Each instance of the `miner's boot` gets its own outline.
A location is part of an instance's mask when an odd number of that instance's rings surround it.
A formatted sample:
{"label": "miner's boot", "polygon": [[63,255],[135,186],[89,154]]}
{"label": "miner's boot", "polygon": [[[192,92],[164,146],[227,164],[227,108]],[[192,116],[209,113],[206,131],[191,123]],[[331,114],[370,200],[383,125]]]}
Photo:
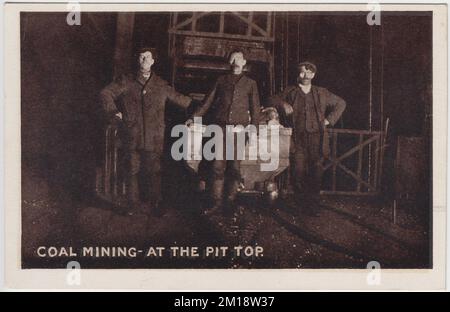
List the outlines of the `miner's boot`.
{"label": "miner's boot", "polygon": [[223,198],[224,184],[224,180],[222,179],[218,179],[213,182],[212,189],[212,198],[213,200],[212,207],[204,211],[205,216],[206,215],[211,215],[216,213],[222,210]]}

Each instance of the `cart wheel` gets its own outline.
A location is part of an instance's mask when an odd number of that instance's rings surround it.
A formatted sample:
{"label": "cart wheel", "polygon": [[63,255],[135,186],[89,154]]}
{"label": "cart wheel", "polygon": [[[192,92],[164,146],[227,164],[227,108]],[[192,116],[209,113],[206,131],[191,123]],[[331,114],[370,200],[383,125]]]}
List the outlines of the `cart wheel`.
{"label": "cart wheel", "polygon": [[276,183],[274,182],[267,182],[265,186],[264,198],[266,203],[268,207],[270,207],[274,206],[279,197],[279,191]]}
{"label": "cart wheel", "polygon": [[273,192],[268,192],[264,194],[265,196],[265,200],[267,205],[270,207],[274,206],[274,205],[277,201],[279,197],[279,192],[277,191],[271,191]]}

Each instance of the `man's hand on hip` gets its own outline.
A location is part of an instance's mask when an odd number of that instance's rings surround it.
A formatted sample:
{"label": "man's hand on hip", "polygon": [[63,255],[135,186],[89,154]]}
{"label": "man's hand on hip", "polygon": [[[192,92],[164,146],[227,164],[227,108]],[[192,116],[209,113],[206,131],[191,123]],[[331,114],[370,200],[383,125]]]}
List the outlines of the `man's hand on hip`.
{"label": "man's hand on hip", "polygon": [[289,104],[287,102],[283,102],[282,105],[282,109],[283,109],[285,114],[287,115],[285,116],[291,115],[293,112],[293,107]]}

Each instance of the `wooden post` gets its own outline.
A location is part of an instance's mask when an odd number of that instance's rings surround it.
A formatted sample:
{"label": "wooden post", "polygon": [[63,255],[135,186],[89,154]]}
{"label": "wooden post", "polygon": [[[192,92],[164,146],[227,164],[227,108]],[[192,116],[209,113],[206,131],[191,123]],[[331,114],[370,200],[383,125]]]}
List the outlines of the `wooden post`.
{"label": "wooden post", "polygon": [[384,35],[383,26],[382,22],[380,26],[381,38],[381,61],[380,88],[380,130],[383,131],[384,127]]}
{"label": "wooden post", "polygon": [[222,34],[224,33],[224,14],[225,14],[224,12],[220,12],[220,20],[219,29],[219,33]]}
{"label": "wooden post", "polygon": [[271,37],[272,27],[272,13],[270,12],[268,12],[267,17],[267,21],[266,25],[267,35],[269,37]]}
{"label": "wooden post", "polygon": [[191,25],[191,29],[194,33],[196,31],[197,15],[199,15],[195,12],[193,12],[193,17]]}
{"label": "wooden post", "polygon": [[117,137],[117,129],[114,129],[113,134],[112,140],[113,144],[113,154],[112,158],[113,176],[113,186],[112,184],[113,192],[113,198],[116,198],[118,194],[118,160],[119,162],[118,156]]}
{"label": "wooden post", "polygon": [[379,153],[379,157],[380,157],[379,161],[378,176],[378,182],[377,182],[381,187],[381,181],[383,173],[383,168],[384,150],[385,150],[387,134],[389,129],[389,118],[387,118],[385,125],[385,127],[384,132],[382,132],[380,140],[382,141],[380,143],[381,147]]}
{"label": "wooden post", "polygon": [[253,12],[251,11],[249,12],[248,21],[247,36],[251,36],[252,34],[252,30],[253,16]]}
{"label": "wooden post", "polygon": [[[368,127],[369,131],[372,131],[373,107],[373,33],[372,31],[373,27],[369,26],[369,81],[369,114]],[[372,173],[372,169],[371,165],[372,159],[371,155],[372,153],[371,145],[369,145],[368,162],[368,175],[369,181],[370,181]]]}
{"label": "wooden post", "polygon": [[397,218],[397,200],[395,199],[393,203],[392,212],[392,218],[393,224],[396,224]]}
{"label": "wooden post", "polygon": [[373,184],[372,184],[377,192],[379,191],[378,175],[380,158],[381,153],[380,148],[380,147],[382,143],[381,141],[383,136],[382,134],[377,134],[378,138],[375,143],[376,144],[375,149],[375,165],[373,179]]}
{"label": "wooden post", "polygon": [[271,53],[269,63],[269,71],[270,89],[270,96],[272,96],[275,92],[274,72],[274,68],[273,53]]}
{"label": "wooden post", "polygon": [[168,50],[168,54],[170,58],[173,58],[173,54],[175,42],[175,37],[170,31],[171,30],[175,27],[178,21],[178,13],[176,12],[172,14],[170,14],[170,21],[169,38]]}
{"label": "wooden post", "polygon": [[284,62],[283,81],[284,87],[285,89],[288,85],[288,78],[289,58],[289,24],[288,26],[289,18],[289,14],[287,11],[284,15],[283,26],[285,30],[284,33],[285,37],[283,38],[284,42]]}
{"label": "wooden post", "polygon": [[108,126],[105,132],[105,153],[104,174],[104,195],[109,197],[110,195],[110,190],[111,186],[110,179],[111,175],[110,174],[110,166],[111,168],[110,160],[111,156],[110,149],[110,136],[111,128],[112,127]]}
{"label": "wooden post", "polygon": [[371,132],[372,130],[372,123],[373,115],[372,117],[373,109],[373,36],[372,27],[369,27],[369,121],[368,128]]}
{"label": "wooden post", "polygon": [[276,26],[276,15],[274,12],[273,17],[273,42],[271,47],[270,64],[270,71],[271,91],[271,95],[275,94],[277,90],[276,91],[275,74],[275,66],[274,61],[276,38],[276,30],[275,32]]}
{"label": "wooden post", "polygon": [[336,191],[336,174],[337,164],[336,160],[337,156],[337,132],[333,132],[333,138],[332,157],[333,162],[332,173],[332,191]]}
{"label": "wooden post", "polygon": [[[362,168],[362,164],[363,158],[362,160],[363,154],[363,147],[361,146],[363,142],[363,134],[360,134],[359,137],[359,142],[358,144],[360,148],[358,152],[358,156],[357,171],[357,176],[362,179],[361,174]],[[357,192],[360,192],[361,190],[361,182],[358,181],[357,186]],[[371,146],[370,144],[369,147]]]}
{"label": "wooden post", "polygon": [[116,33],[116,37],[114,59],[114,78],[115,78],[131,70],[132,60],[132,55],[133,43],[132,39],[134,27],[134,23],[135,17],[134,13],[117,13]]}
{"label": "wooden post", "polygon": [[[296,65],[300,63],[300,14],[297,15],[297,21],[296,19],[297,25],[297,31],[296,35],[297,41],[296,58]],[[298,72],[296,72],[296,75],[298,75]]]}

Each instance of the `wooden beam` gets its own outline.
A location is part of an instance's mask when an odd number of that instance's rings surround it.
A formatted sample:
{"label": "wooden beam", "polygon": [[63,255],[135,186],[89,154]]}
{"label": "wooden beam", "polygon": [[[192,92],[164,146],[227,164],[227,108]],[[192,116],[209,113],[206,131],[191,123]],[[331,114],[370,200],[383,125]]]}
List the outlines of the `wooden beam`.
{"label": "wooden beam", "polygon": [[[335,163],[333,164],[332,173],[332,190],[335,191],[336,191],[336,173],[337,163]],[[333,145],[332,149],[333,149],[332,153],[333,155],[333,159],[336,159],[337,153],[337,142],[338,136],[337,138],[337,133],[333,133]]]}
{"label": "wooden beam", "polygon": [[[372,142],[373,142],[379,139],[378,135],[373,137],[367,140],[360,145],[356,146],[357,147],[352,148],[345,153],[340,156],[336,159],[331,160],[333,164],[334,163],[337,163],[348,157],[360,149],[361,149]],[[327,165],[325,169],[329,168],[330,165]]]}
{"label": "wooden beam", "polygon": [[[178,30],[183,27],[191,23],[208,14],[210,14],[210,12],[202,12],[200,13],[193,13],[193,16],[183,21],[178,24],[174,25],[175,26],[168,31]],[[191,27],[192,29],[192,26]]]}
{"label": "wooden beam", "polygon": [[232,14],[236,16],[243,21],[252,27],[256,30],[262,35],[265,37],[269,37],[268,36],[267,32],[257,25],[251,21],[247,18],[236,12],[231,12]]}
{"label": "wooden beam", "polygon": [[224,12],[220,12],[220,19],[219,23],[220,21],[219,28],[219,33],[222,34],[224,33],[224,16],[225,18],[224,14],[225,14]]}
{"label": "wooden beam", "polygon": [[267,32],[267,36],[272,37],[273,37],[272,34],[272,12],[268,12],[267,15],[266,26]]}
{"label": "wooden beam", "polygon": [[104,176],[103,174],[104,182],[104,188],[103,190],[105,195],[109,196],[110,194],[110,185],[111,187],[110,180],[110,138],[111,126],[106,127],[105,136],[105,153],[104,172]]}
{"label": "wooden beam", "polygon": [[169,30],[169,34],[173,34],[191,36],[209,37],[216,38],[223,38],[236,39],[249,40],[258,41],[269,42],[273,42],[273,38],[269,38],[260,36],[251,36],[241,35],[229,34],[223,33],[223,34],[211,32],[189,31],[173,30]]}
{"label": "wooden beam", "polygon": [[[362,164],[363,149],[359,149],[358,154],[357,174],[358,177],[361,178]],[[360,134],[359,137],[359,141],[358,145],[361,145],[363,142],[363,134]],[[358,193],[361,189],[361,182],[358,181],[357,188]]]}
{"label": "wooden beam", "polygon": [[274,94],[275,90],[274,73],[274,65],[273,56],[271,52],[270,56],[269,65],[269,70],[270,88],[270,96],[272,96]]}
{"label": "wooden beam", "polygon": [[193,13],[192,21],[191,25],[191,29],[192,31],[196,31],[196,24],[198,19],[197,15],[198,17],[198,13],[194,12]]}
{"label": "wooden beam", "polygon": [[355,135],[363,134],[372,135],[377,134],[381,134],[381,131],[360,130],[348,129],[341,129],[335,128],[331,128],[327,130],[329,133],[333,133],[350,134],[357,134]]}
{"label": "wooden beam", "polygon": [[178,12],[174,12],[173,17],[172,23],[171,25],[172,27],[176,25],[178,21]]}
{"label": "wooden beam", "polygon": [[351,196],[373,196],[378,195],[378,192],[365,192],[347,191],[337,191],[321,190],[320,193],[322,195],[341,195],[346,196],[344,195]]}
{"label": "wooden beam", "polygon": [[115,78],[131,70],[132,53],[133,45],[133,33],[134,29],[135,13],[117,13],[116,32],[116,38],[114,56],[114,78]]}
{"label": "wooden beam", "polygon": [[383,173],[383,169],[384,153],[386,146],[386,141],[389,128],[389,123],[390,119],[388,117],[384,126],[384,131],[380,136],[380,141],[381,139],[380,146],[380,155],[378,173],[378,185],[381,185],[381,181]]}
{"label": "wooden beam", "polygon": [[284,66],[283,77],[284,85],[286,88],[289,84],[289,80],[288,75],[289,75],[289,71],[288,69],[290,68],[289,63],[289,14],[290,13],[286,12],[283,14],[284,18],[283,24],[285,29],[284,34],[285,35],[283,39],[285,41],[284,43],[284,47],[283,51],[284,55]]}
{"label": "wooden beam", "polygon": [[385,52],[384,33],[383,23],[381,23],[379,27],[380,27],[380,51],[381,49],[380,56],[380,130],[383,131],[384,127],[384,56]]}
{"label": "wooden beam", "polygon": [[247,31],[247,36],[251,36],[252,34],[252,29],[251,24],[253,24],[253,11],[250,11],[249,13],[248,22],[249,20]]}
{"label": "wooden beam", "polygon": [[372,31],[374,27],[369,26],[368,28],[369,34],[368,33],[369,41],[369,61],[368,65],[369,69],[369,100],[368,98],[369,106],[369,115],[368,126],[369,130],[372,130],[373,108],[373,33]]}
{"label": "wooden beam", "polygon": [[376,141],[375,154],[375,166],[373,178],[373,184],[378,191],[379,186],[378,181],[378,169],[380,158],[381,151],[380,153],[381,134],[380,136],[380,140],[378,140]]}
{"label": "wooden beam", "polygon": [[116,198],[118,194],[118,154],[117,137],[118,131],[116,127],[113,132],[113,138],[112,136],[113,146],[113,198]]}
{"label": "wooden beam", "polygon": [[364,184],[369,190],[374,191],[376,191],[375,190],[372,185],[363,180],[359,177],[352,171],[347,168],[347,167],[340,163],[339,163],[336,165],[346,173],[352,177],[359,183]]}

